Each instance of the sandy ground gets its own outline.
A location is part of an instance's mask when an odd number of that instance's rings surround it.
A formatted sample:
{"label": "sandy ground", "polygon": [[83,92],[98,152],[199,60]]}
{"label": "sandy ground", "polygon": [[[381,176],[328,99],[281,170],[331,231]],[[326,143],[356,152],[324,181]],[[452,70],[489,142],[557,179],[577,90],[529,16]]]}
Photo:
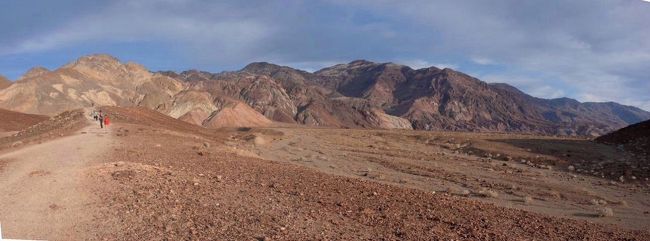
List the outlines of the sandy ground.
{"label": "sandy ground", "polygon": [[[563,171],[564,165],[574,164],[572,158],[554,164],[551,170],[516,160],[506,161],[483,157],[482,151],[499,150],[515,159],[526,158],[539,163],[550,162],[550,158],[538,158],[545,151],[511,144],[531,141],[530,136],[508,136],[449,133],[292,128],[251,129],[247,128],[212,130],[190,125],[150,111],[131,109],[114,115],[116,123],[101,131],[94,122],[71,135],[55,133],[54,138],[4,150],[0,157],[0,217],[5,238],[63,240],[650,240],[647,228],[647,189],[644,182],[610,184],[607,179]],[[615,214],[610,217],[597,217],[597,209],[611,207]],[[569,141],[566,148],[577,148],[591,156],[593,150]],[[606,151],[593,158],[604,158],[617,153],[597,147],[591,147]],[[556,148],[561,141],[552,139],[548,146]],[[584,156],[577,150],[572,150],[573,156]]]}
{"label": "sandy ground", "polygon": [[84,232],[93,219],[93,210],[92,205],[98,201],[85,187],[85,170],[93,163],[97,163],[109,149],[109,145],[112,137],[107,129],[100,130],[96,125],[90,125],[76,135],[64,137],[37,145],[28,146],[1,156],[0,160],[2,167],[0,171],[0,218],[4,238],[63,240],[85,240],[89,238],[89,233]]}

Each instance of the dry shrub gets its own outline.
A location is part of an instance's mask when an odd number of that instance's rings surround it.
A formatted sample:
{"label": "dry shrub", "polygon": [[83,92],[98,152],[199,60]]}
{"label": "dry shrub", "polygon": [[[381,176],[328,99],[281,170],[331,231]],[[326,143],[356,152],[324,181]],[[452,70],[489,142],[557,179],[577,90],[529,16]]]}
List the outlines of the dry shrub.
{"label": "dry shrub", "polygon": [[533,202],[533,198],[530,196],[524,196],[522,200],[523,203],[526,204],[531,204]]}
{"label": "dry shrub", "polygon": [[608,207],[604,207],[598,210],[598,216],[601,217],[610,217],[614,216],[614,213],[612,209]]}
{"label": "dry shrub", "polygon": [[477,193],[479,196],[493,198],[497,198],[499,193],[493,190],[489,190],[484,188],[480,190]]}
{"label": "dry shrub", "polygon": [[466,189],[462,189],[450,187],[446,190],[447,193],[455,195],[466,196],[470,194],[470,191]]}

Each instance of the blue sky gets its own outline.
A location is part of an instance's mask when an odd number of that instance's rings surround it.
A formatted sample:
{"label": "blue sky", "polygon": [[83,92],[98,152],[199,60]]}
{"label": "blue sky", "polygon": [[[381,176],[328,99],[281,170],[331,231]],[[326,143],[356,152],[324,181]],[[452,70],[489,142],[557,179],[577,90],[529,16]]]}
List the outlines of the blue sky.
{"label": "blue sky", "polygon": [[650,3],[639,0],[573,0],[569,1],[471,0],[464,1],[446,0],[286,0],[226,1],[176,0],[105,1],[75,0],[60,1],[0,0],[0,74],[15,79],[35,65],[54,69],[85,54],[108,53],[124,61],[136,61],[153,70],[174,70],[199,69],[209,71],[236,70],[253,61],[266,61],[312,71],[328,66],[358,59],[405,64],[415,68],[430,66],[448,67],[465,72],[485,81],[509,83],[535,96],[549,98],[566,96],[583,101],[614,101],[650,110]]}

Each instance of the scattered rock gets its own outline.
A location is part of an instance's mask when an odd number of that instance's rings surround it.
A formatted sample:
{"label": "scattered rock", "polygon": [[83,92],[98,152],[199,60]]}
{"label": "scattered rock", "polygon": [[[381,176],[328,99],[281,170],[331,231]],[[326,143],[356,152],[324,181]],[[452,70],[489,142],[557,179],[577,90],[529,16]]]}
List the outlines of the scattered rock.
{"label": "scattered rock", "polygon": [[531,204],[533,202],[533,198],[530,196],[524,196],[522,202],[525,204]]}
{"label": "scattered rock", "polygon": [[482,197],[495,198],[497,198],[499,193],[493,190],[489,190],[485,188],[483,188],[477,192],[478,195]]}
{"label": "scattered rock", "polygon": [[23,145],[23,142],[21,141],[17,141],[15,142],[10,146],[14,147],[17,147]]}
{"label": "scattered rock", "polygon": [[614,216],[614,213],[612,209],[608,207],[604,207],[598,210],[598,216],[601,217],[610,217]]}

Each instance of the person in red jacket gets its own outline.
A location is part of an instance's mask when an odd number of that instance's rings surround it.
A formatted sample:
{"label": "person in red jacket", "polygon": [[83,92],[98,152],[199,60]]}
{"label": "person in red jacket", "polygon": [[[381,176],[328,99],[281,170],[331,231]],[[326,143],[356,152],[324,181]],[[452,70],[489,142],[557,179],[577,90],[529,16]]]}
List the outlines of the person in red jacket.
{"label": "person in red jacket", "polygon": [[104,126],[108,127],[110,123],[110,119],[108,115],[105,115],[104,120]]}

